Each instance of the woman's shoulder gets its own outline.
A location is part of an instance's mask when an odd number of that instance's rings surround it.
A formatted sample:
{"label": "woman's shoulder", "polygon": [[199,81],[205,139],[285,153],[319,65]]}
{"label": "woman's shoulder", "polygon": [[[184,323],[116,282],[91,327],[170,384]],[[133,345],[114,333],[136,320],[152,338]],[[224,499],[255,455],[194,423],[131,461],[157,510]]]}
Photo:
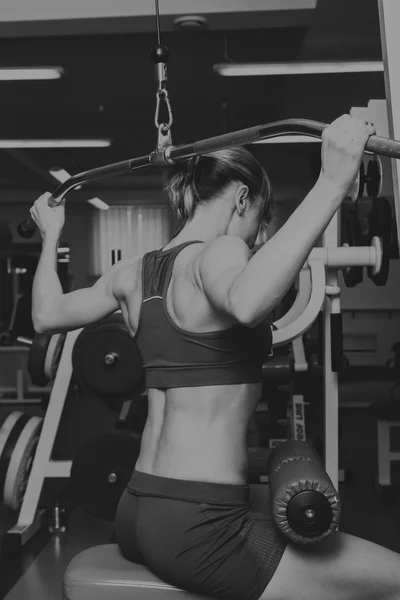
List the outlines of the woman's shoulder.
{"label": "woman's shoulder", "polygon": [[114,265],[115,273],[113,279],[113,293],[118,298],[123,298],[131,295],[137,286],[141,284],[141,273],[142,257],[134,256],[123,260]]}
{"label": "woman's shoulder", "polygon": [[227,261],[232,264],[236,264],[243,261],[248,262],[252,254],[250,249],[243,239],[236,236],[224,235],[218,237],[215,239],[206,243],[199,254],[199,258],[206,262],[222,261],[225,262]]}

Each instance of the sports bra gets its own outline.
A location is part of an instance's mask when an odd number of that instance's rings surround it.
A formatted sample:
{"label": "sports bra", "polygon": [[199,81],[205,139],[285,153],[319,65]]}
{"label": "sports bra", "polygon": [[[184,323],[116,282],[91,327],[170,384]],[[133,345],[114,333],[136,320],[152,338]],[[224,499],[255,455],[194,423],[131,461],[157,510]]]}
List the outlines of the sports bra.
{"label": "sports bra", "polygon": [[262,365],[271,353],[272,343],[272,325],[266,321],[253,328],[237,324],[227,329],[203,333],[186,332],[173,322],[167,310],[166,299],[175,259],[182,250],[192,244],[205,242],[191,241],[166,250],[157,250],[145,254],[142,261],[142,301],[135,339],[143,364],[147,388],[155,388],[162,389],[250,383],[258,383],[262,381]]}

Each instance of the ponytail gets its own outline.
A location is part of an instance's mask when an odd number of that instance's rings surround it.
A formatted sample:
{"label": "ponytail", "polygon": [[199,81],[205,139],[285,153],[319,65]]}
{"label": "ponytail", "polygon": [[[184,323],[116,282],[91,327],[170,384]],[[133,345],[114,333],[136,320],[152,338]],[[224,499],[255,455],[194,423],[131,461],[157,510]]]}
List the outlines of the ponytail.
{"label": "ponytail", "polygon": [[168,169],[165,189],[169,195],[171,206],[178,220],[178,230],[175,235],[181,231],[185,224],[192,219],[198,204],[207,202],[224,190],[233,181],[240,181],[248,186],[251,198],[255,199],[258,195],[265,199],[264,219],[269,222],[272,215],[272,194],[270,182],[264,170],[258,161],[249,151],[242,147],[230,147],[230,148],[183,160]]}
{"label": "ponytail", "polygon": [[187,222],[191,220],[194,214],[196,206],[199,201],[196,185],[196,169],[200,160],[201,156],[197,156],[180,161],[179,164],[172,168],[172,172],[168,172],[168,180],[164,188],[168,192],[171,206],[177,216],[179,224],[178,233]]}

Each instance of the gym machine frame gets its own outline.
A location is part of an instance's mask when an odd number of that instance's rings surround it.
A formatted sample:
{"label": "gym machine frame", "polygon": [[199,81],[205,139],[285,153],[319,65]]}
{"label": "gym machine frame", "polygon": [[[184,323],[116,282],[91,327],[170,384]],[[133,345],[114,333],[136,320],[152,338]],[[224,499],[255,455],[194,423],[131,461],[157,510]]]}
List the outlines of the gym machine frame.
{"label": "gym machine frame", "polygon": [[[400,73],[398,67],[398,59],[400,51],[400,41],[398,33],[399,9],[398,0],[378,0],[379,18],[383,61],[385,66],[384,74],[385,84],[385,93],[387,105],[389,133],[392,138],[400,135]],[[382,420],[378,418],[377,424],[378,454],[378,483],[382,488],[391,484],[390,462],[400,460],[400,452],[391,451],[389,440],[391,428],[400,426],[400,422]],[[392,171],[397,230],[399,248],[400,250],[400,161],[392,160]]]}

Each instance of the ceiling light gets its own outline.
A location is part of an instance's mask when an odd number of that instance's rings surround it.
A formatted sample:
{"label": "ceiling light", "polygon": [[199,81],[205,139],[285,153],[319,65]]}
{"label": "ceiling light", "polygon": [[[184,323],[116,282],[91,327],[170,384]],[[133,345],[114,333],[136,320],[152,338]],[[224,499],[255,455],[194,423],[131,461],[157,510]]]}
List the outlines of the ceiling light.
{"label": "ceiling light", "polygon": [[10,81],[33,80],[48,80],[59,79],[63,74],[63,69],[60,67],[30,67],[6,68],[2,67],[0,70],[0,81]]}
{"label": "ceiling light", "polygon": [[185,15],[174,19],[173,23],[176,28],[184,30],[193,29],[204,29],[207,25],[207,20],[204,16],[196,15]]}
{"label": "ceiling light", "polygon": [[345,73],[368,72],[380,72],[384,70],[383,61],[330,61],[328,62],[295,62],[287,63],[283,62],[279,63],[222,63],[214,65],[214,71],[220,75],[225,76],[258,76],[281,75],[319,74],[328,73]]}
{"label": "ceiling light", "polygon": [[61,168],[54,168],[56,167],[49,169],[49,173],[55,178],[62,183],[66,182],[70,177],[70,176],[68,172]]}
{"label": "ceiling light", "polygon": [[89,199],[88,202],[89,203],[95,207],[101,210],[109,210],[110,206],[100,199],[96,197],[95,198]]}
{"label": "ceiling light", "polygon": [[[52,167],[54,168],[49,169],[49,173],[56,179],[60,182],[63,183],[68,180],[70,179],[71,175],[65,170],[61,168],[56,167]],[[83,185],[79,185],[74,188],[75,192],[81,189]]]}
{"label": "ceiling light", "polygon": [[15,148],[21,148],[26,149],[33,148],[99,148],[108,147],[112,144],[110,140],[102,139],[81,139],[77,140],[71,139],[25,139],[27,140],[19,139],[0,139],[0,148],[4,149]]}

